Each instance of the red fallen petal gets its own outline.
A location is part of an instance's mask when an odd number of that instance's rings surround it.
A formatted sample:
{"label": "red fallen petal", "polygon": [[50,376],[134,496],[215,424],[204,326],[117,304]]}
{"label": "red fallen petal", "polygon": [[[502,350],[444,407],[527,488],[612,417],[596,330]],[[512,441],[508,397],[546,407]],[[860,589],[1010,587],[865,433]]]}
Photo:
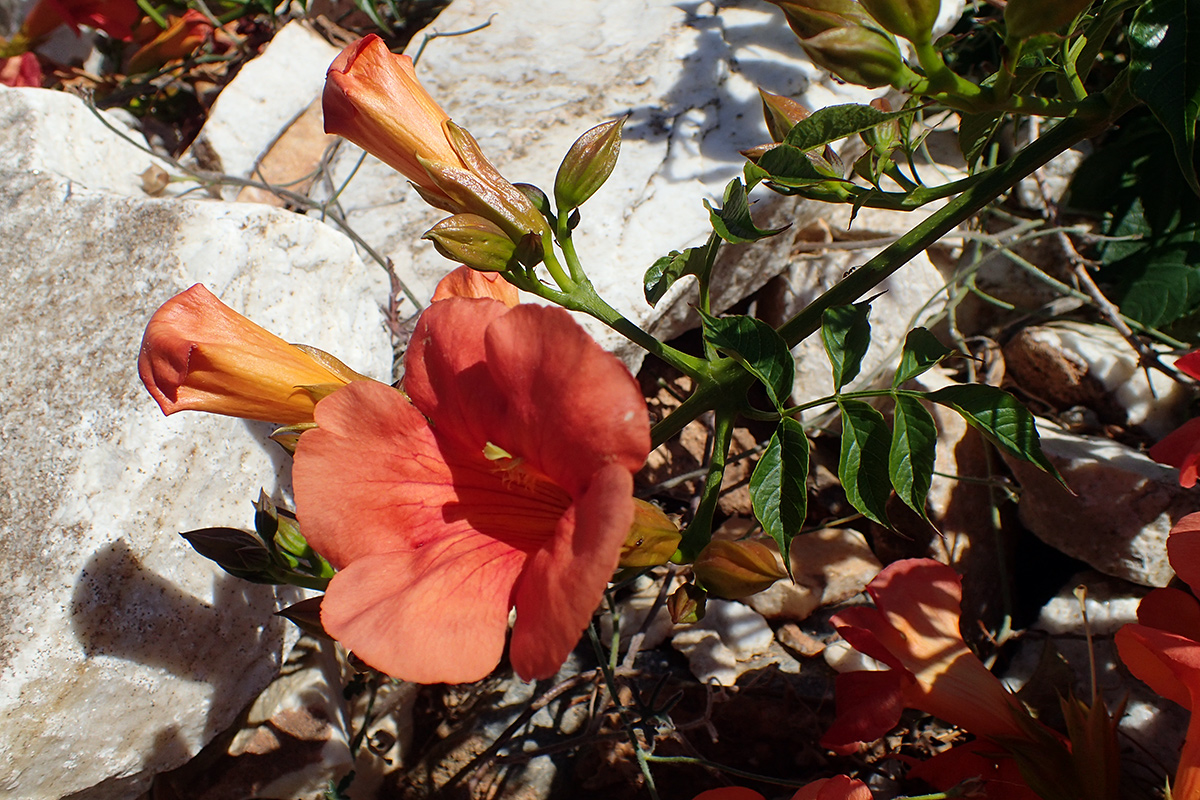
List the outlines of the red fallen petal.
{"label": "red fallen petal", "polygon": [[1200,349],[1189,352],[1175,361],[1175,366],[1184,373],[1200,381]]}
{"label": "red fallen petal", "polygon": [[761,794],[753,790],[742,787],[722,787],[703,791],[693,799],[696,800],[766,800]]}
{"label": "red fallen petal", "polygon": [[1137,616],[1141,624],[1167,632],[1176,634],[1192,641],[1200,642],[1200,601],[1188,593],[1173,588],[1155,589],[1146,595],[1139,604]]}
{"label": "red fallen petal", "polygon": [[438,301],[455,297],[499,300],[509,307],[515,307],[519,301],[518,289],[496,273],[484,273],[465,266],[460,266],[449,273],[439,282],[430,301]]}
{"label": "red fallen petal", "polygon": [[[1177,703],[1190,710],[1194,700],[1188,679],[1200,686],[1200,644],[1182,637],[1140,624],[1126,624],[1116,632],[1115,641],[1122,661],[1134,676],[1145,683],[1158,694]],[[1186,661],[1195,662],[1193,667],[1187,667]]]}
{"label": "red fallen petal", "polygon": [[525,554],[489,537],[470,533],[443,537],[413,549],[362,557],[349,564],[332,579],[320,608],[323,628],[368,664],[398,679],[426,683],[461,683],[481,680],[495,668],[503,651],[512,587],[525,560]]}
{"label": "red fallen petal", "polygon": [[516,586],[515,601],[517,612],[510,651],[510,659],[518,675],[527,680],[548,678],[556,673],[590,621],[597,602],[617,566],[621,546],[633,521],[632,474],[622,466],[613,464],[603,468],[595,474],[586,491],[562,518],[555,533],[542,548],[531,555]]}
{"label": "red fallen petal", "polygon": [[1196,591],[1200,591],[1200,513],[1193,513],[1182,518],[1172,527],[1167,543],[1169,560],[1177,575]]}
{"label": "red fallen petal", "polygon": [[888,732],[898,724],[905,706],[903,700],[903,683],[908,676],[896,670],[851,672],[838,675],[835,682],[837,719],[820,740],[820,745],[840,753],[853,752],[859,743],[873,741]]}
{"label": "red fallen petal", "polygon": [[1178,468],[1180,472],[1179,480],[1182,487],[1189,488],[1195,485],[1200,467],[1200,417],[1187,422],[1149,449],[1148,454],[1154,461]]}
{"label": "red fallen petal", "polygon": [[1002,748],[984,739],[977,739],[968,743],[956,746],[925,761],[917,763],[908,773],[907,778],[922,780],[939,791],[946,791],[968,779],[977,778],[984,782],[987,797],[1003,798],[1007,800],[1040,800],[1039,796],[1029,788],[1022,777],[1016,761],[1005,754]]}
{"label": "red fallen petal", "polygon": [[500,392],[507,401],[501,425],[492,430],[492,442],[526,459],[577,498],[595,473],[609,463],[619,464],[632,473],[640,469],[648,454],[650,443],[648,413],[639,386],[621,362],[606,352],[562,309],[529,304],[517,306],[491,324],[486,333],[487,363]]}
{"label": "red fallen petal", "polygon": [[831,617],[830,621],[841,636],[856,650],[894,669],[907,671],[903,663],[893,653],[903,649],[903,639],[880,610],[863,606],[844,609]]}
{"label": "red fallen petal", "polygon": [[818,780],[803,787],[794,794],[791,800],[872,800],[872,796],[868,787],[861,781],[843,775],[839,775],[826,779]]}
{"label": "red fallen petal", "polygon": [[336,392],[316,406],[317,429],[304,433],[297,448],[293,473],[298,515],[309,544],[339,569],[364,556],[418,547],[443,536],[478,531],[523,550],[534,550],[553,537],[560,518],[572,501],[563,491],[542,481],[524,480],[521,472],[486,460],[481,452],[466,452],[449,444],[398,391],[379,383],[358,382]]}
{"label": "red fallen petal", "polygon": [[40,64],[35,54],[31,52],[27,52],[7,58],[0,58],[0,84],[12,87],[40,87],[44,77]]}

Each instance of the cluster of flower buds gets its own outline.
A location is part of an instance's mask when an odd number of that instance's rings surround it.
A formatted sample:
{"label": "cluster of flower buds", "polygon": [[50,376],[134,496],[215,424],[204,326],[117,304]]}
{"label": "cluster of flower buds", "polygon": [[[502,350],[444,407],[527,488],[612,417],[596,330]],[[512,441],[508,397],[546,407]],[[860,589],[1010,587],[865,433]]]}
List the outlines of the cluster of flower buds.
{"label": "cluster of flower buds", "polygon": [[800,39],[801,46],[812,61],[847,82],[872,88],[888,85],[904,89],[916,83],[920,77],[906,66],[893,34],[899,35],[915,43],[928,44],[939,7],[937,0],[806,0],[770,0],[782,9],[790,26]]}

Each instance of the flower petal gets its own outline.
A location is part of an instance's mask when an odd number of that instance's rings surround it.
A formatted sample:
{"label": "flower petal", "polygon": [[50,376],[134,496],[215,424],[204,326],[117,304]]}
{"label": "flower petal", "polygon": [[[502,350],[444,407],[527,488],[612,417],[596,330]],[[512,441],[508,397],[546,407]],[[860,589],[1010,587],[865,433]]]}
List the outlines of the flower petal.
{"label": "flower petal", "polygon": [[563,517],[554,535],[545,546],[531,556],[517,584],[515,594],[517,617],[513,632],[510,657],[517,674],[528,681],[550,677],[558,670],[588,624],[617,565],[622,544],[633,521],[632,474],[622,466],[613,464],[602,468],[582,495]]}
{"label": "flower petal", "polygon": [[1168,537],[1167,546],[1169,561],[1178,576],[1196,591],[1200,591],[1200,513],[1193,513],[1182,518],[1173,526]]}
{"label": "flower petal", "polygon": [[898,724],[904,709],[902,683],[912,678],[897,670],[851,672],[838,675],[835,680],[837,716],[835,722],[821,738],[820,745],[841,753],[854,752],[858,743],[873,741],[888,732]]}
{"label": "flower petal", "polygon": [[504,279],[497,273],[484,273],[466,266],[461,266],[448,273],[438,284],[430,301],[438,301],[455,297],[466,298],[491,299],[500,301],[510,308],[516,306],[520,300],[517,288]]}
{"label": "flower petal", "polygon": [[1200,642],[1200,601],[1186,592],[1171,588],[1155,589],[1145,596],[1139,604],[1137,612],[1138,621],[1142,624],[1195,641]]}
{"label": "flower petal", "polygon": [[868,787],[862,782],[844,775],[838,775],[830,778],[818,780],[808,784],[797,791],[790,800],[872,800],[872,796]]}
{"label": "flower petal", "polygon": [[1030,789],[1021,775],[1017,762],[997,745],[985,739],[978,739],[957,746],[918,763],[908,772],[907,778],[923,780],[938,791],[947,791],[965,781],[974,778],[982,781],[988,797],[1004,798],[1004,800],[1040,800],[1039,795]]}
{"label": "flower petal", "polygon": [[383,384],[359,382],[339,390],[317,405],[316,419],[319,427],[302,435],[297,449],[293,477],[301,528],[310,544],[336,567],[343,568],[363,556],[421,547],[440,538],[475,531],[506,542],[509,546],[532,552],[552,537],[571,500],[563,491],[543,481],[525,480],[519,471],[487,461],[480,452],[467,452],[445,439],[400,392]]}
{"label": "flower petal", "polygon": [[1185,423],[1149,449],[1148,454],[1154,461],[1174,467],[1180,470],[1179,480],[1181,487],[1190,488],[1195,485],[1200,469],[1200,418],[1195,418]]}
{"label": "flower petal", "polygon": [[525,560],[525,554],[489,537],[471,533],[441,538],[409,550],[372,555],[356,559],[333,578],[321,606],[323,629],[370,665],[398,679],[424,683],[460,683],[481,680],[495,668],[503,652],[512,587]]}
{"label": "flower petal", "polygon": [[693,800],[764,800],[764,796],[753,790],[747,788],[730,786],[732,787],[721,787],[704,791],[697,795]]}
{"label": "flower petal", "polygon": [[1188,680],[1200,684],[1200,644],[1175,634],[1140,624],[1126,624],[1117,631],[1115,640],[1121,660],[1134,675],[1161,696],[1171,700],[1188,709],[1192,709],[1193,697]]}
{"label": "flower petal", "polygon": [[1195,379],[1200,380],[1200,349],[1189,352],[1176,360],[1175,365],[1178,369]]}
{"label": "flower petal", "polygon": [[573,496],[578,497],[596,472],[609,463],[619,464],[632,473],[640,469],[648,454],[650,442],[648,414],[639,386],[621,362],[603,350],[563,309],[528,304],[517,306],[491,324],[486,332],[487,362],[501,394],[507,399],[503,422],[491,441],[528,459]]}

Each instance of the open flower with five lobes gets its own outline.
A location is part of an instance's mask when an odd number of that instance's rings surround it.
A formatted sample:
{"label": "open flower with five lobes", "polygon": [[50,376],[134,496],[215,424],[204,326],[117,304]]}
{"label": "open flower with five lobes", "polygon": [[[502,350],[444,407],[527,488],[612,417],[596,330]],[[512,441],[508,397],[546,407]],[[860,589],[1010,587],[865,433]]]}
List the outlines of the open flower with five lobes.
{"label": "open flower with five lobes", "polygon": [[194,410],[284,424],[311,422],[317,401],[350,382],[370,380],[345,366],[333,356],[311,347],[289,344],[226,306],[199,283],[169,300],[154,313],[146,328],[138,359],[139,377],[165,414]]}
{"label": "open flower with five lobes", "polygon": [[523,679],[542,679],[556,673],[591,618],[613,572],[634,517],[632,478],[647,456],[650,443],[647,409],[636,382],[620,362],[605,352],[561,309],[483,299],[451,298],[432,303],[419,320],[406,355],[404,392],[379,384],[356,382],[322,400],[316,411],[317,428],[300,437],[293,474],[299,520],[308,542],[338,569],[321,604],[324,629],[376,669],[407,681],[455,683],[482,679],[498,664],[504,648],[510,610],[516,608],[509,659]]}
{"label": "open flower with five lobes", "polygon": [[429,204],[455,214],[474,214],[495,223],[516,242],[531,232],[540,235],[548,229],[547,223],[528,198],[497,171],[468,132],[451,122],[448,115],[418,82],[409,56],[392,54],[379,36],[370,35],[348,45],[329,67],[322,101],[326,132],[343,136],[405,175]]}
{"label": "open flower with five lobes", "polygon": [[[1171,588],[1153,590],[1139,603],[1137,624],[1127,624],[1117,632],[1115,639],[1121,659],[1133,674],[1160,695],[1181,705],[1192,712],[1170,796],[1175,800],[1200,800],[1200,704],[1200,602],[1192,594]],[[1169,560],[1177,575],[1196,591],[1200,584],[1200,512],[1183,517],[1172,529],[1167,544]]]}

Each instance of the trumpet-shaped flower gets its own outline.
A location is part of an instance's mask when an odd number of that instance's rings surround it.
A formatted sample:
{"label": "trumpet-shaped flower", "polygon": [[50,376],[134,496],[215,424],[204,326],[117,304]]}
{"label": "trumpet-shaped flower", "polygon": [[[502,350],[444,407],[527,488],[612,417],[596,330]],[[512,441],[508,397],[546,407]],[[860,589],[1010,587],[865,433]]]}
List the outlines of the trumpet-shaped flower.
{"label": "trumpet-shaped flower", "polygon": [[496,273],[483,273],[466,266],[460,266],[449,273],[439,282],[431,299],[437,301],[454,297],[467,298],[495,299],[510,307],[516,306],[520,300],[518,290]]}
{"label": "trumpet-shaped flower", "polygon": [[[1192,595],[1176,589],[1167,588],[1152,591],[1139,603],[1138,623],[1125,625],[1117,633],[1115,639],[1121,659],[1133,674],[1159,694],[1189,709],[1192,713],[1171,792],[1173,800],[1197,800],[1200,796],[1200,714],[1195,713],[1200,707],[1200,602]],[[1177,574],[1195,590],[1200,586],[1200,513],[1187,515],[1173,527],[1168,539],[1168,557]]]}
{"label": "trumpet-shaped flower", "polygon": [[347,46],[329,67],[323,98],[325,132],[345,137],[402,173],[431,205],[450,212],[475,214],[496,223],[517,242],[530,231],[540,234],[548,228],[545,220],[525,195],[504,178],[486,158],[471,135],[451,122],[448,115],[417,81],[410,57],[391,53],[379,37],[372,34]]}
{"label": "trumpet-shaped flower", "polygon": [[960,631],[961,578],[951,568],[929,559],[912,559],[891,563],[867,586],[876,608],[856,607],[837,613],[831,620],[851,647],[889,666],[889,670],[851,672],[837,676],[838,719],[821,740],[824,745],[838,749],[849,749],[857,742],[874,740],[896,725],[904,708],[918,708],[983,737],[1021,739],[1028,733],[1017,720],[1027,715],[1020,704],[966,646]]}
{"label": "trumpet-shaped flower", "polygon": [[180,16],[173,15],[167,18],[168,25],[147,41],[131,56],[126,70],[131,74],[145,72],[161,67],[171,61],[186,58],[215,34],[216,29],[208,17],[196,10],[190,8]]}
{"label": "trumpet-shaped flower", "polygon": [[[1190,488],[1194,486],[1200,473],[1200,417],[1188,421],[1149,449],[1148,454],[1155,461],[1175,467],[1180,471],[1179,480],[1181,487]],[[1200,350],[1195,350],[1179,358],[1175,364],[1178,369],[1193,378],[1200,380]]]}
{"label": "trumpet-shaped flower", "polygon": [[[871,792],[864,782],[842,775],[812,782],[801,788],[792,796],[791,800],[872,800]],[[740,787],[723,787],[705,791],[695,797],[694,800],[765,800],[761,794],[751,789]]]}
{"label": "trumpet-shaped flower", "polygon": [[314,348],[289,344],[224,305],[199,283],[168,301],[153,315],[145,330],[138,361],[139,376],[165,415],[186,409],[286,424],[312,422],[315,405],[320,398],[352,381],[367,380],[333,357]]}
{"label": "trumpet-shaped flower", "polygon": [[420,317],[406,356],[405,394],[380,384],[353,383],[321,401],[316,410],[318,428],[302,435],[293,472],[298,515],[310,544],[338,569],[322,602],[322,623],[328,632],[372,666],[398,678],[420,682],[464,682],[484,678],[497,664],[503,651],[510,609],[516,609],[509,656],[518,675],[531,680],[554,675],[586,627],[614,569],[634,517],[632,477],[650,451],[648,415],[638,386],[621,363],[601,349],[562,309],[454,297],[433,303]]}

